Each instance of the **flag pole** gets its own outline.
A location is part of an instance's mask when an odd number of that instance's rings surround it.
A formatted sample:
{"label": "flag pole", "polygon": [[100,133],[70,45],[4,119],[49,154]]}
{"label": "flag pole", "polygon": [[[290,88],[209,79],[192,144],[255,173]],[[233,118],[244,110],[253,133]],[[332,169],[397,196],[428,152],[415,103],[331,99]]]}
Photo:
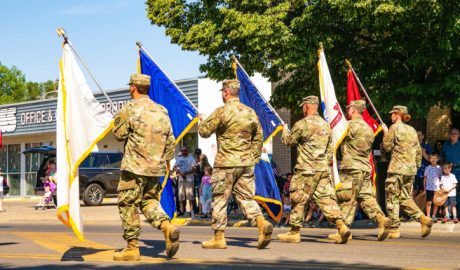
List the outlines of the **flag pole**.
{"label": "flag pole", "polygon": [[105,90],[103,90],[103,89],[96,78],[91,71],[85,62],[68,39],[67,33],[62,27],[58,27],[56,31],[59,37],[63,37],[64,39],[64,44],[68,44],[72,50],[81,62],[85,68],[92,78],[95,83],[99,89],[104,95],[111,104],[112,102]]}
{"label": "flag pole", "polygon": [[137,41],[136,44],[139,48],[141,50],[147,54],[147,55],[166,76],[172,83],[180,92],[194,108],[198,113],[198,109],[197,108],[182,91],[170,77],[164,71],[155,61],[151,56],[144,48],[140,41]]}
{"label": "flag pole", "polygon": [[[258,87],[255,87],[264,101],[275,114],[279,119],[282,125],[283,125],[284,127],[285,123],[281,117],[280,117],[276,111],[271,105],[260,92],[257,88]],[[248,78],[250,77],[248,74],[239,62],[237,58],[236,58],[233,54],[231,58],[233,62],[233,63],[237,63],[235,64],[241,67],[242,70]],[[237,80],[236,71],[236,66],[234,68],[235,77]]]}
{"label": "flag pole", "polygon": [[359,85],[369,103],[371,107],[376,114],[381,124],[385,124],[384,123],[375,107],[367,93],[359,78],[356,74],[352,66],[350,61],[347,59],[345,59],[345,62],[350,70],[351,70]]}

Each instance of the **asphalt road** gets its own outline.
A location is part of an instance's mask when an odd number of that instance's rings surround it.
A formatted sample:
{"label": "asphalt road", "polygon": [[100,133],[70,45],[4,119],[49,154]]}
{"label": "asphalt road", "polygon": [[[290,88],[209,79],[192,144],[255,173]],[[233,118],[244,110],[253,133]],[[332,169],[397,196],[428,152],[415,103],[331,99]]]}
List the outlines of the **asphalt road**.
{"label": "asphalt road", "polygon": [[[121,236],[120,223],[100,225],[89,225],[85,227],[86,241],[80,242],[64,225],[37,225],[32,222],[28,224],[11,224],[0,223],[0,269],[122,269],[135,267],[135,269],[297,269],[301,268],[326,269],[411,269],[420,268],[455,269],[460,267],[460,235],[446,232],[433,234],[426,239],[420,239],[418,230],[402,230],[403,238],[396,240],[390,239],[383,242],[376,241],[376,229],[353,229],[353,241],[345,245],[337,245],[327,238],[327,234],[334,233],[334,229],[302,229],[302,243],[297,244],[284,243],[274,240],[266,250],[257,250],[256,245],[257,229],[247,227],[226,229],[228,250],[205,250],[201,248],[201,241],[208,240],[212,233],[211,228],[201,226],[181,227],[181,243],[180,250],[173,259],[166,259],[164,252],[163,234],[144,223],[141,238],[141,262],[129,263],[112,261],[113,250],[124,247],[125,243]],[[274,234],[285,232],[284,228],[276,228]]]}

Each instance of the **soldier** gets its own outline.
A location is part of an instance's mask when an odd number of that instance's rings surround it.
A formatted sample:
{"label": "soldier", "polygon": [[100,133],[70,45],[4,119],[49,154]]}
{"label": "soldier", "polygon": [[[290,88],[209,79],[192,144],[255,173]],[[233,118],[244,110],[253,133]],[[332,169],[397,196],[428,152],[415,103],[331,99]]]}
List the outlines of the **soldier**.
{"label": "soldier", "polygon": [[387,178],[385,182],[386,200],[387,211],[392,223],[388,238],[400,238],[399,228],[400,224],[399,215],[400,204],[407,215],[421,223],[421,236],[426,237],[430,234],[433,220],[425,215],[419,208],[413,200],[411,196],[411,192],[417,168],[421,165],[422,152],[415,129],[407,124],[411,117],[408,113],[407,107],[398,105],[390,111],[392,124],[389,130],[385,125],[382,126],[384,131],[383,148],[386,152],[391,152],[391,159],[387,173]]}
{"label": "soldier", "polygon": [[259,161],[261,154],[263,142],[262,129],[257,116],[253,110],[239,102],[239,96],[240,84],[238,80],[224,80],[222,90],[222,98],[225,105],[218,108],[205,120],[201,124],[199,128],[200,137],[207,138],[216,133],[218,149],[214,164],[214,170],[212,174],[212,227],[215,236],[210,240],[202,243],[203,248],[223,249],[227,247],[224,232],[227,222],[227,203],[232,193],[243,211],[243,213],[253,226],[257,224],[259,235],[257,248],[262,249],[270,243],[273,226],[265,220],[258,205],[254,200],[255,190],[254,167]]}
{"label": "soldier", "polygon": [[[375,220],[378,224],[378,240],[382,241],[387,238],[391,224],[391,220],[385,217],[375,198],[375,194],[371,181],[371,171],[370,156],[374,139],[374,135],[373,131],[363,119],[362,115],[366,107],[365,100],[356,100],[351,102],[348,107],[349,124],[349,128],[346,136],[341,144],[342,160],[340,164],[340,186],[336,192],[339,206],[345,219],[345,223],[350,226],[354,219],[356,210],[357,202],[359,202],[361,207],[370,219]],[[338,234],[333,234],[328,237],[334,239],[338,238]]]}
{"label": "soldier", "polygon": [[290,133],[286,125],[282,135],[282,142],[289,146],[297,145],[298,157],[290,187],[291,211],[290,221],[291,225],[290,231],[284,234],[277,234],[279,240],[296,243],[300,242],[300,228],[302,227],[305,213],[305,206],[311,197],[318,204],[326,218],[337,226],[339,233],[336,243],[345,244],[351,234],[343,219],[340,209],[337,204],[335,195],[330,176],[330,165],[332,162],[332,144],[331,131],[327,122],[318,115],[318,105],[319,101],[317,96],[309,96],[304,98],[301,104],[305,117],[294,125]]}
{"label": "soldier", "polygon": [[140,260],[140,256],[138,239],[141,231],[140,220],[138,211],[139,207],[149,223],[156,228],[161,229],[165,236],[166,248],[166,256],[173,257],[179,248],[179,230],[170,224],[170,220],[162,208],[159,201],[160,183],[160,177],[165,175],[167,164],[173,157],[175,145],[175,140],[167,110],[160,105],[152,101],[147,95],[150,84],[150,76],[139,74],[133,74],[130,78],[130,93],[133,100],[125,104],[115,119],[113,131],[115,138],[125,142],[124,156],[121,165],[122,174],[118,187],[118,206],[124,232],[123,237],[128,243],[127,247],[113,255],[113,259],[117,261],[135,261]]}

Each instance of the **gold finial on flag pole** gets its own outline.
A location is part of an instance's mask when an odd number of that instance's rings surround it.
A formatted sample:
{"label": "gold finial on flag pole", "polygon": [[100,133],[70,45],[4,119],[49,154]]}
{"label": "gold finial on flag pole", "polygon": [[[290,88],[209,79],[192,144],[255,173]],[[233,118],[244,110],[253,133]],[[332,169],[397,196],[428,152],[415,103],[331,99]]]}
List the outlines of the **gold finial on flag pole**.
{"label": "gold finial on flag pole", "polygon": [[345,62],[349,69],[352,70],[353,68],[350,61],[347,59],[345,59]]}
{"label": "gold finial on flag pole", "polygon": [[99,83],[98,81],[89,68],[86,63],[76,50],[74,47],[68,39],[67,33],[64,28],[60,27],[59,26],[56,30],[58,36],[64,38],[64,41],[63,46],[67,44],[69,45],[69,46],[83,65],[93,80],[96,85],[107,99],[111,104],[113,102],[112,101],[106,92]]}
{"label": "gold finial on flag pole", "polygon": [[238,61],[236,57],[233,55],[232,54],[231,59],[232,63],[231,66],[233,70],[235,78],[235,79],[239,79],[237,77],[237,61]]}
{"label": "gold finial on flag pole", "polygon": [[320,54],[320,53],[324,51],[323,43],[321,42],[319,42],[319,47],[317,53],[319,58]]}

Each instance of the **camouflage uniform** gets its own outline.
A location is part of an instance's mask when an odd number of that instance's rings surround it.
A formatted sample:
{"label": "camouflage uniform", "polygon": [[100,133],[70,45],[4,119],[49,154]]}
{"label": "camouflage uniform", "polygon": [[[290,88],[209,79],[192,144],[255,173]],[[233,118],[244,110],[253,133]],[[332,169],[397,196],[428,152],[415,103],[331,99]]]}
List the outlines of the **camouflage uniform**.
{"label": "camouflage uniform", "polygon": [[[340,186],[336,192],[341,211],[344,216],[346,225],[350,225],[353,222],[358,201],[361,207],[371,220],[377,221],[377,214],[384,215],[375,198],[375,193],[370,179],[371,175],[370,155],[373,141],[374,141],[374,135],[373,131],[360,115],[353,118],[349,123],[349,128],[346,136],[343,141],[341,146],[342,158],[340,165]],[[364,101],[350,103],[352,107],[355,104],[365,108]]]}
{"label": "camouflage uniform", "polygon": [[[419,221],[420,216],[423,214],[412,198],[411,194],[417,168],[420,167],[422,154],[421,149],[416,132],[414,128],[402,122],[397,122],[390,127],[388,131],[384,136],[383,141],[383,147],[386,152],[391,152],[391,159],[388,170],[387,178],[385,182],[386,200],[386,204],[388,215],[393,223],[392,228],[399,227],[400,223],[399,216],[399,209],[401,204],[406,214]],[[404,106],[395,106],[395,108],[400,107]]]}
{"label": "camouflage uniform", "polygon": [[311,196],[321,209],[326,218],[331,222],[342,219],[342,215],[337,204],[333,186],[331,182],[329,165],[332,161],[332,152],[331,131],[327,123],[317,113],[305,117],[294,125],[290,133],[287,129],[284,129],[282,135],[282,142],[289,146],[297,145],[298,157],[290,187],[291,210],[290,221],[292,227],[302,227],[305,213],[305,207]]}
{"label": "camouflage uniform", "polygon": [[131,101],[124,105],[120,112],[116,117],[114,126],[112,131],[116,139],[125,141],[124,155],[121,166],[122,174],[118,188],[118,206],[124,232],[123,236],[125,240],[138,239],[141,231],[140,221],[137,208],[140,208],[147,219],[154,227],[159,228],[162,221],[169,219],[159,203],[160,177],[166,175],[166,163],[173,158],[175,141],[169,117],[166,109],[146,96]]}
{"label": "camouflage uniform", "polygon": [[240,102],[238,98],[234,98],[227,101],[225,105],[218,108],[200,125],[199,131],[200,137],[207,138],[216,133],[218,149],[214,164],[214,169],[211,180],[212,186],[212,228],[216,231],[224,231],[227,223],[227,212],[226,212],[228,200],[232,193],[243,211],[247,219],[254,225],[257,217],[262,215],[261,211],[257,203],[253,199],[255,192],[254,167],[260,159],[263,141],[262,129],[257,116],[253,110]]}

